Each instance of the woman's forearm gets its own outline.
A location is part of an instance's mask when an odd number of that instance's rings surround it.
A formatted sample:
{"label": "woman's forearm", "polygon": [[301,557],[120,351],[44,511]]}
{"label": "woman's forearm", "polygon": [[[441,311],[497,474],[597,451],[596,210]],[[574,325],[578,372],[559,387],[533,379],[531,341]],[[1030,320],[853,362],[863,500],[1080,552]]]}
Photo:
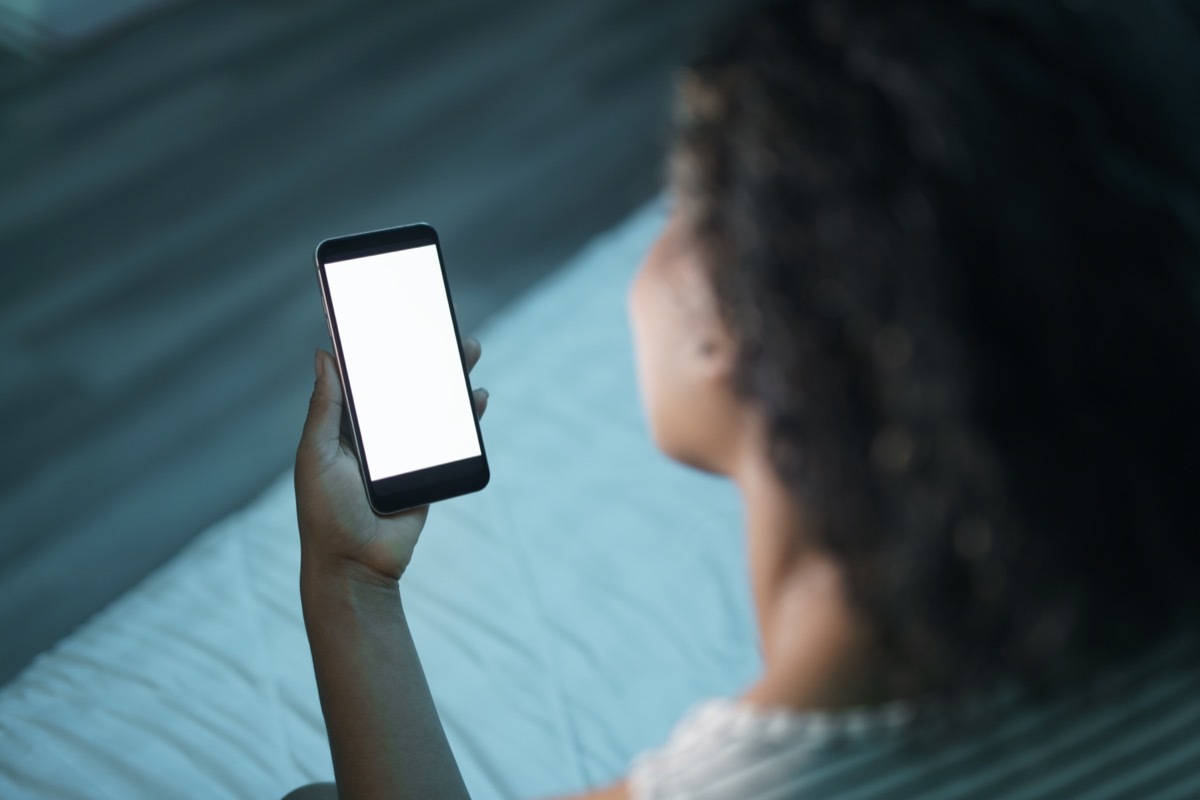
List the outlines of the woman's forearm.
{"label": "woman's forearm", "polygon": [[321,703],[328,732],[339,793],[342,800],[366,798],[468,798],[467,793],[436,710],[405,618],[398,586],[343,568],[331,568],[307,558],[301,566],[301,597]]}

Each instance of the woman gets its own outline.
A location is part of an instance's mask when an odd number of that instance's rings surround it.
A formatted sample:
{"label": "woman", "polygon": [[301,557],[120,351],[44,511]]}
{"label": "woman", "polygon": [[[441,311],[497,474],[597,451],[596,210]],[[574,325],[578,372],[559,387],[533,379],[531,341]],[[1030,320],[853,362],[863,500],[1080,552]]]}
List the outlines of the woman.
{"label": "woman", "polygon": [[[741,494],[765,672],[743,697],[701,705],[662,748],[636,759],[629,779],[588,798],[1004,796],[1011,791],[1058,796],[1148,796],[1153,786],[1185,793],[1200,761],[1200,671],[1193,640],[1200,609],[1200,541],[1194,520],[1200,404],[1200,109],[1199,10],[1182,4],[828,0],[765,5],[731,22],[681,74],[670,186],[674,211],[631,288],[629,305],[644,403],[658,447],[682,463],[729,477]],[[341,395],[329,355],[318,353],[316,387],[298,455],[296,483],[303,551],[302,597],[341,797],[466,797],[406,626],[398,586],[428,509],[381,520],[365,504],[354,456],[339,440]],[[465,358],[478,361],[479,344],[469,340]]]}

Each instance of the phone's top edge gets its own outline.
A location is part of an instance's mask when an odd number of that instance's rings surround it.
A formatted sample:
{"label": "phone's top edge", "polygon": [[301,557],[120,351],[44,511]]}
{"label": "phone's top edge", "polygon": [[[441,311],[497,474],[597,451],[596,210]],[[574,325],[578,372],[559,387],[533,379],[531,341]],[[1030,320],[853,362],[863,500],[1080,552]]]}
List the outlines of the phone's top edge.
{"label": "phone's top edge", "polygon": [[[417,241],[430,238],[436,244],[439,240],[436,229],[428,222],[421,221],[398,226],[371,230],[327,238],[319,242],[314,249],[314,260],[318,266],[324,261],[341,260],[354,257],[354,251],[387,244],[402,244],[407,241]],[[334,252],[328,252],[331,248]]]}

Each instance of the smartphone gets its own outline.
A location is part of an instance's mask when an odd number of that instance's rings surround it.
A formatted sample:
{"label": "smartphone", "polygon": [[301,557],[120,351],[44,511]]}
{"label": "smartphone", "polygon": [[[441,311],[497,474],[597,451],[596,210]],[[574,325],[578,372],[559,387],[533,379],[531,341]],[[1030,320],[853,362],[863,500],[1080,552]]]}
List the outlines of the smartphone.
{"label": "smartphone", "polygon": [[423,223],[323,240],[316,248],[315,261],[330,334],[367,497],[372,508],[379,514],[390,514],[483,489],[490,475],[437,234],[432,226]]}

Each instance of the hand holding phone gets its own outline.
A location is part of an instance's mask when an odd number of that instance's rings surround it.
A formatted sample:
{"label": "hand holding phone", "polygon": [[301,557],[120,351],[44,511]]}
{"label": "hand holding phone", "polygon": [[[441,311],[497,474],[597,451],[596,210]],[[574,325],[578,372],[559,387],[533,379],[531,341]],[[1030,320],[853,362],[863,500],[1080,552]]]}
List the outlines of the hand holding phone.
{"label": "hand holding phone", "polygon": [[[362,477],[353,442],[348,442],[342,434],[342,420],[345,408],[341,385],[333,357],[322,350],[316,353],[316,380],[307,418],[297,455],[295,478],[298,517],[304,557],[313,568],[358,568],[361,576],[386,582],[398,580],[408,564],[428,514],[427,505],[389,516],[378,516],[367,502],[362,490]],[[464,342],[463,355],[468,370],[473,369],[482,354],[478,341],[469,339]],[[477,389],[473,394],[475,414],[481,418],[487,407],[487,390]]]}
{"label": "hand holding phone", "polygon": [[470,386],[437,233],[427,224],[418,224],[327,240],[317,246],[316,264],[325,310],[366,493],[371,506],[380,514],[392,513],[482,489],[490,478],[479,425],[471,407]]}
{"label": "hand holding phone", "polygon": [[[316,249],[316,267],[336,360],[318,351],[316,363],[317,380],[297,458],[296,475],[297,505],[305,554],[334,555],[333,562],[362,564],[389,578],[398,578],[407,564],[431,502],[483,489],[490,477],[478,419],[486,404],[486,393],[472,394],[468,373],[481,354],[477,341],[461,345],[436,231],[422,224],[327,240]],[[343,414],[348,420],[352,442],[342,437]]]}

